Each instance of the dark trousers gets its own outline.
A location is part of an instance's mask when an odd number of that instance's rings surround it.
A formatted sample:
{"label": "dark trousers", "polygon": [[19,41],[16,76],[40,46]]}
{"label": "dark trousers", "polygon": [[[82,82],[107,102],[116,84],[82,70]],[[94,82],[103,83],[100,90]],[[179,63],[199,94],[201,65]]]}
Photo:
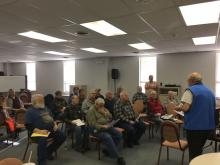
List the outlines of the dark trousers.
{"label": "dark trousers", "polygon": [[[47,137],[41,137],[36,139],[37,145],[38,143],[37,151],[38,161],[38,165],[46,165],[46,161],[48,156],[52,155],[52,153],[56,151],[64,141],[65,141],[66,137],[63,132],[62,132],[58,130],[55,132],[51,132],[49,136]],[[48,139],[51,139],[52,137],[53,141],[48,147]]]}
{"label": "dark trousers", "polygon": [[128,145],[132,145],[134,142],[138,142],[141,137],[144,133],[146,128],[145,124],[142,122],[136,122],[133,124],[127,123],[129,122],[119,121],[117,125],[119,127],[125,129],[127,135],[126,139],[125,139]]}
{"label": "dark trousers", "polygon": [[186,134],[189,147],[189,161],[190,161],[194,158],[202,154],[203,148],[204,145],[208,137],[213,131],[211,130],[186,130]]}
{"label": "dark trousers", "polygon": [[119,143],[122,139],[122,134],[115,129],[113,128],[109,128],[105,130],[101,130],[99,131],[94,135],[96,136],[100,139],[105,146],[109,153],[112,158],[118,158],[119,156],[118,149],[117,147]]}

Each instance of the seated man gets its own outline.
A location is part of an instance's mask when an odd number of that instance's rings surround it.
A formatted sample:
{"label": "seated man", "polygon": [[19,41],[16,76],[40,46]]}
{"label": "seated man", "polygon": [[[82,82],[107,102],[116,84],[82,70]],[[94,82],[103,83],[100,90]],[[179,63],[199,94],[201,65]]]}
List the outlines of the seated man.
{"label": "seated man", "polygon": [[120,94],[120,98],[115,104],[114,108],[115,114],[115,118],[120,120],[117,124],[118,127],[125,129],[125,130],[127,133],[127,139],[126,137],[128,147],[131,148],[133,147],[133,143],[135,145],[139,145],[139,140],[145,131],[146,127],[144,123],[140,121],[136,121],[137,116],[136,115],[129,100],[127,92],[121,92]]}
{"label": "seated man", "polygon": [[156,122],[156,124],[159,124],[163,121],[160,118],[163,112],[163,107],[161,103],[160,102],[158,95],[156,91],[152,90],[150,93],[150,95],[148,99],[149,114],[152,121]]}
{"label": "seated man", "polygon": [[82,111],[85,115],[86,114],[88,110],[89,110],[91,106],[93,106],[95,101],[96,95],[96,91],[95,90],[91,90],[88,96],[88,98],[83,101],[82,106]]}
{"label": "seated man", "polygon": [[[32,107],[29,108],[26,113],[25,118],[25,124],[30,133],[32,134],[32,132],[42,134],[46,134],[50,133],[48,137],[36,137],[32,140],[34,140],[37,142],[38,146],[37,151],[38,161],[38,165],[47,165],[47,159],[53,159],[53,152],[55,152],[65,140],[66,138],[64,134],[57,129],[57,126],[53,119],[48,113],[45,109],[44,101],[44,97],[39,94],[37,94],[32,97]],[[51,139],[52,137],[53,141],[48,147],[47,143],[47,139]]]}
{"label": "seated man", "polygon": [[54,109],[52,111],[53,115],[55,120],[60,120],[60,116],[62,116],[64,112],[64,110],[67,105],[67,103],[65,99],[63,98],[62,93],[61,91],[57,91],[55,92],[54,105]]}
{"label": "seated man", "polygon": [[137,89],[137,93],[135,93],[132,99],[132,102],[134,105],[135,101],[139,100],[143,100],[144,108],[144,110],[142,111],[147,112],[147,98],[146,93],[145,95],[142,91],[142,87],[140,86],[138,86]]}
{"label": "seated man", "polygon": [[106,109],[108,109],[111,114],[114,115],[114,111],[113,113],[114,109],[114,106],[115,102],[112,96],[112,92],[111,91],[107,91],[106,94],[106,96],[104,100],[105,100],[105,105],[104,105]]}
{"label": "seated man", "polygon": [[91,107],[89,111],[87,112],[86,116],[89,126],[91,129],[91,131],[94,135],[95,136],[99,138],[106,147],[105,153],[112,157],[117,159],[117,163],[120,165],[124,165],[126,164],[123,158],[121,157],[120,156],[118,151],[117,146],[122,139],[122,134],[115,129],[114,127],[110,127],[108,124],[111,120],[112,116],[110,112],[105,108],[104,107],[105,102],[104,101],[102,98],[98,98],[95,102],[95,105]]}
{"label": "seated man", "polygon": [[68,125],[66,126],[69,126],[71,130],[75,132],[75,150],[79,152],[85,152],[83,144],[85,129],[87,129],[83,126],[78,126],[72,123],[73,120],[80,119],[82,120],[82,116],[81,107],[79,105],[79,99],[77,95],[73,95],[71,100],[71,104],[67,106],[65,110],[64,109],[63,119]]}

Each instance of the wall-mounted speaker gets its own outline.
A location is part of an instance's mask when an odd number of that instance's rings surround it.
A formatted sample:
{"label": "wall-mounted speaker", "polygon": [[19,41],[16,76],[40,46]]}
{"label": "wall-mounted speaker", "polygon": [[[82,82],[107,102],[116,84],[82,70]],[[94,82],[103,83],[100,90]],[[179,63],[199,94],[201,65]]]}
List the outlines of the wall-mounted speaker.
{"label": "wall-mounted speaker", "polygon": [[112,69],[111,75],[112,79],[119,79],[119,70],[117,69]]}

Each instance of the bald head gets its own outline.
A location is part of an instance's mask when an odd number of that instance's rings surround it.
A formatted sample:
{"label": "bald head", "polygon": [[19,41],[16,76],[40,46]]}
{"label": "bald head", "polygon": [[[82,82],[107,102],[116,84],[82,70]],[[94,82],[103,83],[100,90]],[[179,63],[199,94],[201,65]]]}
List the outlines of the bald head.
{"label": "bald head", "polygon": [[189,85],[193,85],[198,83],[202,83],[202,78],[201,74],[197,72],[194,72],[190,74],[188,78],[188,83]]}
{"label": "bald head", "polygon": [[142,87],[141,86],[137,86],[137,92],[140,93],[142,92]]}

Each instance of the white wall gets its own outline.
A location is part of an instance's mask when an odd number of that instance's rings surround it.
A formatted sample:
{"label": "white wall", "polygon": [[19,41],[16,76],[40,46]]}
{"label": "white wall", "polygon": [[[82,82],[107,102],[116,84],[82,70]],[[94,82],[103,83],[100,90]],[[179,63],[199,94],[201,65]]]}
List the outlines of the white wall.
{"label": "white wall", "polygon": [[200,72],[202,75],[204,84],[208,86],[214,93],[215,89],[215,76],[216,58],[216,54],[213,52],[205,52],[203,53],[188,53],[170,54],[158,55],[157,62],[157,72],[158,82],[163,82],[163,84],[168,83],[176,84],[180,84],[182,87],[182,91],[187,87],[187,83],[186,81],[189,74],[195,71]]}
{"label": "white wall", "polygon": [[111,59],[109,67],[109,90],[110,88],[113,92],[114,90],[114,84],[112,79],[111,78],[111,69],[119,69],[120,75],[118,80],[116,80],[116,85],[117,87],[121,86],[123,89],[127,91],[130,97],[136,92],[136,87],[138,86],[139,82],[139,58],[137,57],[118,57],[114,58],[111,58]]}
{"label": "white wall", "polygon": [[63,62],[61,61],[55,61],[51,62],[37,62],[36,65],[36,78],[37,84],[36,82],[37,92],[44,94],[50,94],[48,93],[55,94],[53,93],[57,90],[63,90]]}
{"label": "white wall", "polygon": [[108,71],[109,59],[107,58],[96,58],[94,59],[86,59],[76,60],[76,84],[85,85],[87,85],[87,91],[90,91],[91,89],[100,88],[102,89],[101,93],[104,94],[108,89]]}
{"label": "white wall", "polygon": [[[87,85],[89,90],[98,87],[102,89],[102,95],[109,89],[114,90],[113,81],[111,78],[111,69],[119,69],[120,73],[120,77],[117,81],[117,87],[122,86],[126,90],[127,90],[130,96],[131,97],[136,90],[136,86],[138,85],[139,81],[139,57],[121,57],[109,58],[105,58],[85,59],[76,60],[76,84],[80,84]],[[204,53],[188,53],[170,54],[158,55],[157,76],[158,82],[168,83],[172,83],[180,84],[183,88],[183,89],[187,86],[186,79],[189,74],[194,71],[198,71],[203,75],[204,83],[214,91],[215,87],[215,53],[209,52]],[[36,68],[37,90],[44,94],[49,93],[53,93],[57,90],[63,90],[63,61],[53,61],[49,62],[36,62]],[[16,75],[25,75],[25,63],[16,63],[10,65],[11,74]]]}
{"label": "white wall", "polygon": [[7,69],[10,69],[8,71],[9,75],[22,76],[26,75],[26,64],[24,63],[13,63],[8,65],[11,67]]}

